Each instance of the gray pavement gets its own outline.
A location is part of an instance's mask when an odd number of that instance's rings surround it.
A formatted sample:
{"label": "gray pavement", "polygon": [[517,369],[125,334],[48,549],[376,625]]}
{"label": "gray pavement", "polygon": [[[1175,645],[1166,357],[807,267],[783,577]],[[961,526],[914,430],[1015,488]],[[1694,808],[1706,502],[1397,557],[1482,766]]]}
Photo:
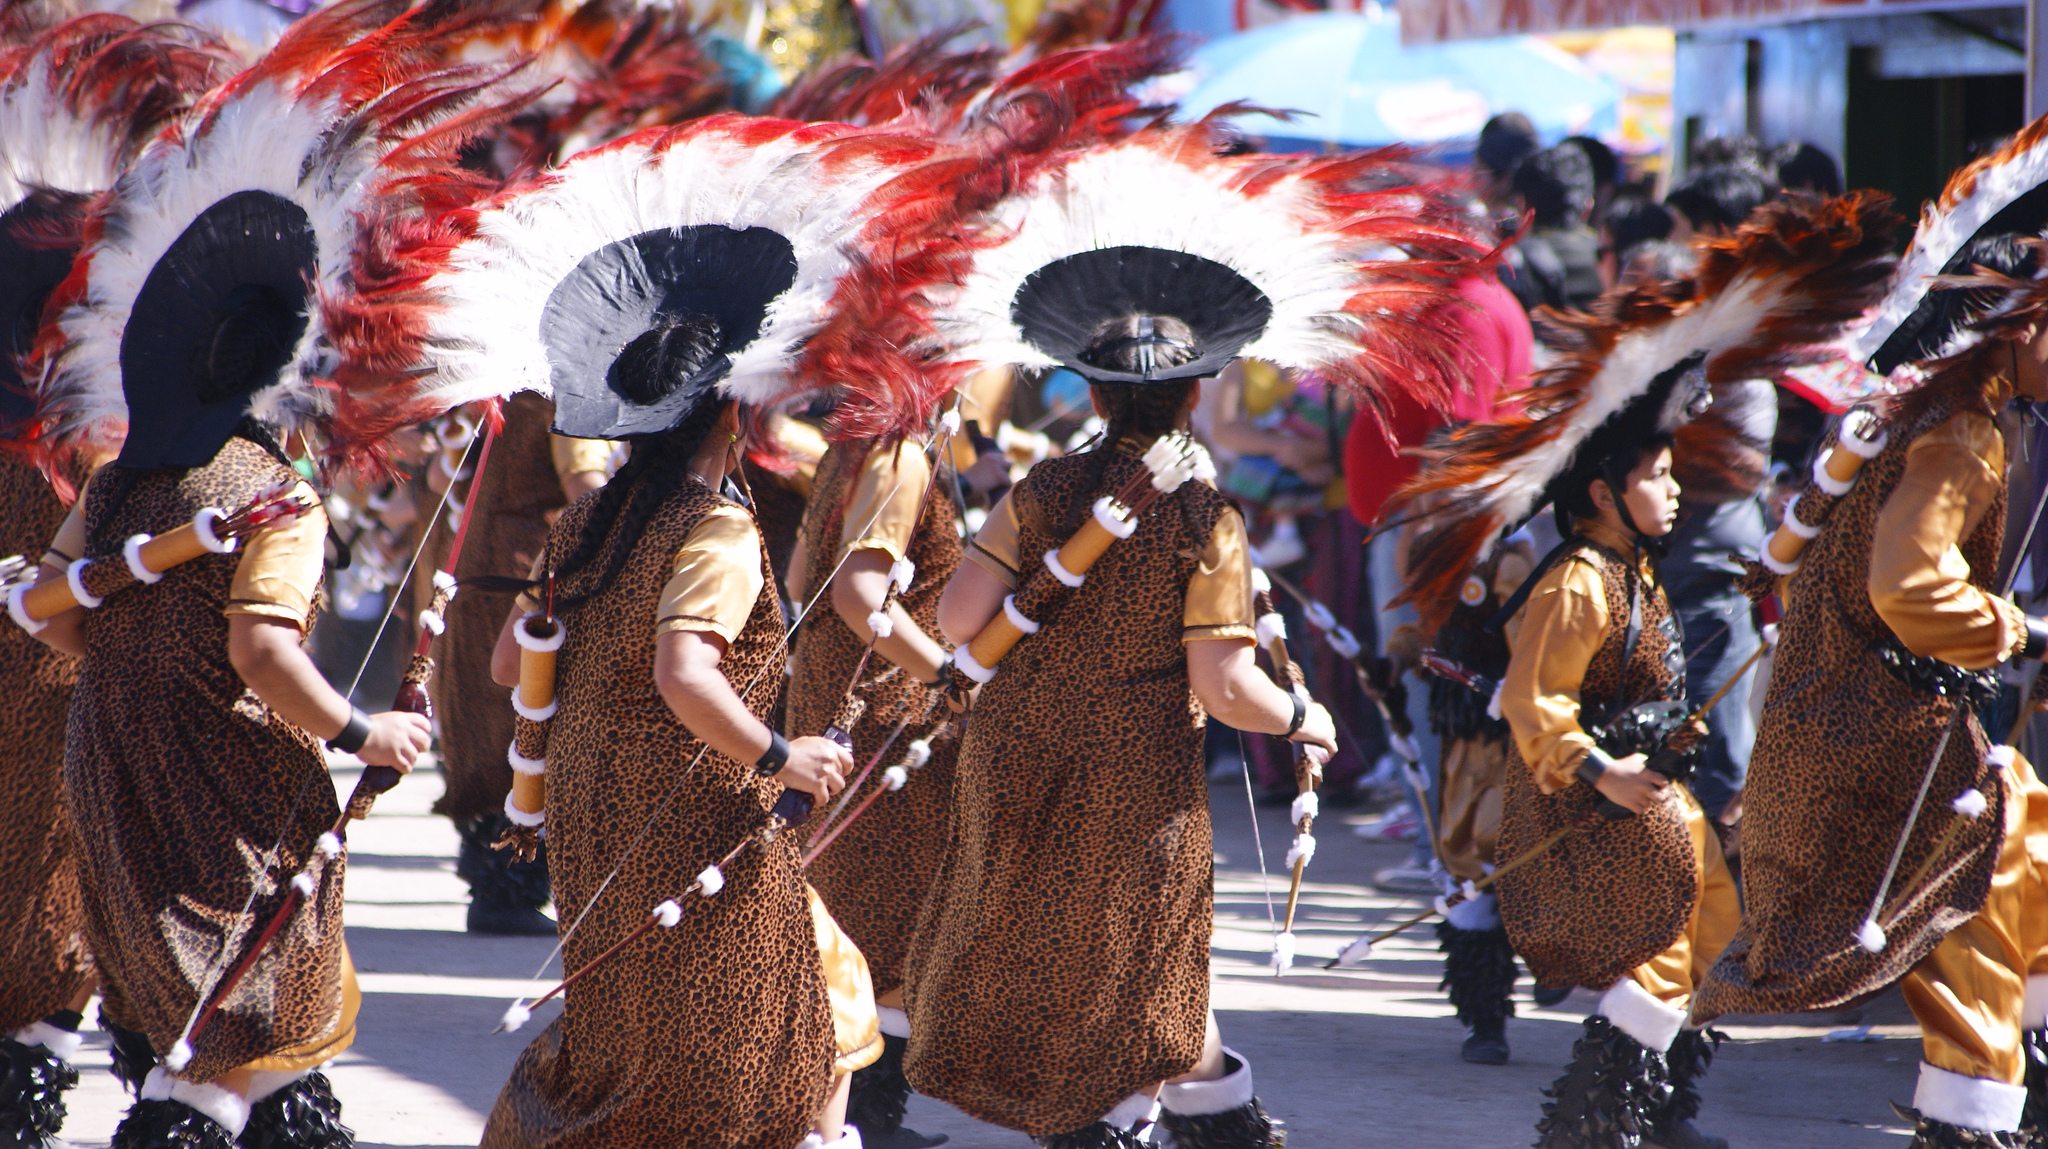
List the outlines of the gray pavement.
{"label": "gray pavement", "polygon": [[[1532,1007],[1525,978],[1510,1035],[1515,1059],[1499,1069],[1466,1065],[1456,1058],[1461,1032],[1436,986],[1441,966],[1428,925],[1382,947],[1364,970],[1324,973],[1317,967],[1369,922],[1397,921],[1421,906],[1421,900],[1384,895],[1363,884],[1376,869],[1398,863],[1406,847],[1360,839],[1335,815],[1324,820],[1297,927],[1303,956],[1297,972],[1276,979],[1264,965],[1270,942],[1267,891],[1276,903],[1284,893],[1285,809],[1258,811],[1271,877],[1259,874],[1242,786],[1213,788],[1217,827],[1218,916],[1215,940],[1215,1000],[1226,1041],[1250,1057],[1267,1108],[1288,1123],[1291,1149],[1508,1149],[1529,1144],[1542,1088],[1558,1074],[1591,996],[1580,992],[1555,1011]],[[491,1031],[507,1002],[526,992],[551,947],[546,939],[475,939],[461,932],[466,891],[451,872],[457,839],[449,824],[427,812],[442,786],[437,775],[424,771],[405,781],[354,831],[348,885],[349,941],[365,994],[358,1044],[329,1070],[364,1149],[476,1144],[485,1117],[523,1042]],[[1741,1149],[1897,1149],[1908,1137],[1885,1101],[1910,1099],[1919,1051],[1910,1020],[1894,995],[1864,1009],[1878,1042],[1827,1045],[1821,1035],[1850,1021],[1848,1014],[1735,1024],[1706,1083],[1702,1124]],[[103,1146],[127,1101],[108,1073],[104,1039],[92,1033],[66,1133],[79,1146]],[[919,1097],[910,1110],[914,1128],[950,1134],[958,1149],[1027,1149],[1030,1141]],[[336,783],[345,792],[354,776],[343,770]]]}

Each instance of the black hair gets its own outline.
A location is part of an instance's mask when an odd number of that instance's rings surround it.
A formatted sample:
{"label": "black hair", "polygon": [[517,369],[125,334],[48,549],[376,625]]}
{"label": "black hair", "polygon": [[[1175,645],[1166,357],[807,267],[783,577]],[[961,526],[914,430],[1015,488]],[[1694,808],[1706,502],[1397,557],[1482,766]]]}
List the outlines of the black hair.
{"label": "black hair", "polygon": [[1669,431],[1658,431],[1646,436],[1632,437],[1603,452],[1597,462],[1570,468],[1555,489],[1554,502],[1560,531],[1569,534],[1571,520],[1597,517],[1598,512],[1589,487],[1595,481],[1605,481],[1618,501],[1628,475],[1645,459],[1674,444],[1676,437]]}
{"label": "black hair", "polygon": [[1510,177],[1520,164],[1540,148],[1539,138],[1532,122],[1526,115],[1518,112],[1496,114],[1479,131],[1475,152],[1477,162],[1492,172]]}
{"label": "black hair", "polygon": [[1094,329],[1079,357],[1085,364],[1122,374],[1149,376],[1157,370],[1179,368],[1199,358],[1200,354],[1193,331],[1187,323],[1173,316],[1134,313],[1105,320]]}
{"label": "black hair", "polygon": [[1582,150],[1575,146],[1561,145],[1532,154],[1513,172],[1513,187],[1533,214],[1536,227],[1566,227],[1584,223],[1595,201],[1596,187],[1593,165]]}
{"label": "black hair", "polygon": [[1707,137],[1695,144],[1689,154],[1689,165],[1695,168],[1733,166],[1756,169],[1760,166],[1763,154],[1761,146],[1755,138],[1744,134]]}
{"label": "black hair", "polygon": [[275,378],[289,360],[298,333],[302,327],[297,307],[277,291],[263,285],[239,284],[228,294],[221,317],[199,350],[200,362],[195,365],[196,397],[208,405],[251,394]]}
{"label": "black hair", "polygon": [[607,381],[615,392],[644,407],[658,402],[693,380],[720,351],[721,326],[715,318],[698,314],[677,315],[664,313],[656,316],[650,328],[626,344],[607,370]]}
{"label": "black hair", "polygon": [[1701,168],[1666,195],[1665,205],[1684,216],[1696,231],[1722,230],[1731,231],[1740,226],[1756,208],[1772,196],[1772,190],[1759,173],[1747,167],[1725,164]]}
{"label": "black hair", "polygon": [[1630,193],[1617,196],[1609,206],[1603,224],[1607,246],[1614,256],[1618,267],[1625,266],[1632,249],[1644,243],[1667,240],[1675,229],[1675,221],[1670,210],[1644,195]]}
{"label": "black hair", "polygon": [[[1902,362],[1914,362],[1939,356],[1955,335],[1971,326],[2008,297],[2009,291],[1994,287],[1933,289],[1927,292],[1916,309],[1879,350],[1871,366],[1886,375]],[[1948,271],[1965,274],[1980,267],[2000,275],[2023,279],[2032,277],[2041,264],[2040,248],[2025,235],[2011,232],[1975,238],[1949,265]]]}
{"label": "black hair", "polygon": [[1804,141],[1788,141],[1772,151],[1770,157],[1779,187],[1788,191],[1806,191],[1828,196],[1840,196],[1845,188],[1840,167],[1831,155],[1814,144]]}
{"label": "black hair", "polygon": [[1618,155],[1603,142],[1591,136],[1577,135],[1562,140],[1562,145],[1577,148],[1591,164],[1596,187],[1614,185],[1619,182],[1621,169]]}

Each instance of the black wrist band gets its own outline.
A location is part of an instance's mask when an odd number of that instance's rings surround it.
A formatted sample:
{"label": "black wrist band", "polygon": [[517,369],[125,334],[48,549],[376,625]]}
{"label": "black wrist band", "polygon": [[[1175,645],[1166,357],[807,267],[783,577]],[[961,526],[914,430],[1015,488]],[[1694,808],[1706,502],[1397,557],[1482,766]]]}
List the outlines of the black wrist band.
{"label": "black wrist band", "polygon": [[2048,655],[2048,620],[2029,616],[2025,622],[2025,637],[2019,652],[2023,658],[2039,660]]}
{"label": "black wrist band", "polygon": [[765,778],[771,777],[781,771],[788,759],[790,752],[789,741],[780,733],[770,730],[770,744],[755,764],[755,775]]}
{"label": "black wrist band", "polygon": [[350,717],[340,732],[326,742],[328,748],[345,753],[353,754],[361,750],[365,744],[370,732],[370,720],[368,715],[359,708],[352,707]]}
{"label": "black wrist band", "polygon": [[1583,758],[1575,771],[1575,776],[1588,786],[1597,789],[1598,783],[1612,763],[1612,759],[1598,748],[1594,748]]}
{"label": "black wrist band", "polygon": [[954,658],[948,654],[937,667],[935,678],[925,683],[928,687],[936,688],[946,686],[951,680],[955,666]]}
{"label": "black wrist band", "polygon": [[1292,715],[1288,726],[1285,732],[1285,736],[1290,738],[1302,729],[1308,710],[1308,704],[1300,692],[1289,691],[1288,696],[1292,705]]}

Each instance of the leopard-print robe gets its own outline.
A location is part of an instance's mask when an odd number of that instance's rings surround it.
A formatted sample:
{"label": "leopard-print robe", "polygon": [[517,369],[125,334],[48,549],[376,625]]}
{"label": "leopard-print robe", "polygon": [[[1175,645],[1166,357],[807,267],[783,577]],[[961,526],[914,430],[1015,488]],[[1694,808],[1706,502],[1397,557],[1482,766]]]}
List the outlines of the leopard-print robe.
{"label": "leopard-print robe", "polygon": [[[807,875],[835,918],[866,956],[877,995],[888,993],[902,984],[902,966],[919,909],[943,858],[959,745],[946,709],[931,690],[877,656],[854,691],[867,707],[851,732],[856,771],[872,760],[899,722],[909,722],[854,801],[863,800],[883,783],[882,770],[901,759],[913,739],[933,739],[931,758],[902,790],[882,797],[811,863]],[[818,734],[834,720],[867,638],[850,630],[826,599],[800,635],[789,692],[787,735]],[[941,469],[925,494],[923,511],[907,550],[916,572],[913,585],[897,599],[926,634],[938,637],[937,603],[963,554],[947,473]],[[848,500],[872,447],[865,442],[833,445],[819,465],[804,526],[805,586],[822,588],[837,560]]]}
{"label": "leopard-print robe", "polygon": [[[784,834],[764,849],[750,849],[726,868],[722,893],[687,899],[679,926],[655,931],[572,987],[564,1010],[523,1052],[489,1119],[482,1142],[488,1149],[653,1146],[789,1149],[806,1136],[830,1086],[835,1047],[818,942],[804,887],[795,834]],[[634,548],[615,582],[590,600],[562,611],[568,635],[558,657],[558,712],[548,726],[548,816],[551,870],[566,922],[574,920],[617,865],[622,868],[564,948],[563,967],[576,970],[643,922],[654,905],[679,896],[693,877],[762,825],[782,788],[745,764],[708,751],[675,719],[653,680],[658,602],[680,547],[720,499],[701,484],[686,478],[635,538],[621,540],[617,523],[600,557],[560,586],[566,596],[604,567],[613,544]],[[783,622],[771,581],[720,664],[755,716],[765,714],[784,677]],[[550,531],[549,553],[568,554],[600,493],[574,502]]]}
{"label": "leopard-print robe", "polygon": [[[1084,1128],[1136,1090],[1188,1072],[1201,1053],[1208,1007],[1213,857],[1202,749],[1205,715],[1190,688],[1182,639],[1184,598],[1226,500],[1207,485],[1190,483],[1149,510],[1130,539],[1113,544],[1076,591],[1058,591],[1056,610],[1020,595],[1020,607],[1044,628],[1018,645],[979,694],[962,746],[948,856],[922,913],[905,986],[913,1030],[905,1068],[913,1087],[987,1121],[1041,1136]],[[1098,484],[1093,452],[1042,462],[1013,491],[1022,555],[1034,558],[1064,542],[1096,496],[1143,472],[1135,454],[1118,446]]]}
{"label": "leopard-print robe", "polygon": [[[497,633],[512,605],[512,594],[468,587],[448,604],[445,632],[437,644],[438,668],[430,685],[440,729],[440,754],[446,789],[434,811],[460,823],[499,812],[512,778],[505,751],[512,740],[512,713],[505,690],[492,682],[489,664]],[[529,573],[548,529],[547,516],[567,503],[552,460],[549,432],[553,409],[546,399],[520,393],[505,406],[505,420],[486,467],[466,496],[465,515],[473,518],[455,574],[460,581],[488,575],[523,578]]]}
{"label": "leopard-print robe", "polygon": [[[1878,657],[1895,640],[1871,603],[1867,584],[1876,519],[1903,476],[1911,443],[1955,414],[1953,403],[1937,403],[1910,426],[1892,426],[1886,449],[1864,466],[1853,488],[1837,501],[1812,488],[1801,495],[1800,518],[1826,522],[1793,577],[1744,796],[1742,850],[1745,921],[1701,990],[1696,1014],[1793,1012],[1837,1006],[1892,984],[1984,905],[2005,827],[2005,790],[1981,764],[1988,740],[1975,715],[1965,710],[1946,746],[1924,809],[1903,853],[1886,914],[1896,912],[1903,885],[1957,820],[1946,803],[1973,785],[1990,800],[1984,815],[1965,821],[1922,883],[1925,894],[1885,928],[1889,942],[1875,955],[1858,945],[1858,934],[1936,746],[1954,714],[1952,702],[1905,682]],[[1994,587],[2005,514],[2004,492],[1961,548],[1978,587]]]}
{"label": "leopard-print robe", "polygon": [[[64,779],[76,826],[91,949],[107,977],[108,1010],[118,1024],[147,1034],[160,1056],[178,1039],[226,946],[237,959],[339,811],[317,738],[274,714],[245,685],[229,661],[227,604],[239,556],[210,554],[175,568],[154,585],[131,585],[85,616],[86,647],[69,721]],[[254,1060],[315,1043],[343,1027],[343,859],[324,866],[316,890],[200,1037],[187,1077],[206,1081]],[[188,522],[201,507],[232,508],[296,474],[256,444],[236,437],[202,468],[137,471],[111,464],[96,474],[85,493],[88,558],[120,565],[122,541],[137,532],[160,533]],[[275,842],[282,847],[246,917],[241,912]]]}
{"label": "leopard-print robe", "polygon": [[[1540,985],[1604,988],[1665,950],[1684,932],[1700,893],[1691,835],[1676,804],[1660,802],[1632,818],[1609,822],[1597,812],[1602,797],[1592,788],[1577,782],[1546,796],[1517,746],[1511,746],[1504,770],[1504,809],[1497,850],[1503,866],[1563,826],[1583,826],[1498,882],[1499,908],[1511,942]],[[1607,635],[1588,666],[1581,689],[1582,723],[1593,726],[1599,713],[1616,714],[1640,703],[1684,698],[1683,645],[1676,618],[1662,587],[1631,576],[1628,558],[1585,541],[1559,562],[1590,561],[1600,573],[1610,625]],[[1631,581],[1640,587],[1640,631],[1627,666],[1623,667]]]}
{"label": "leopard-print robe", "polygon": [[[62,785],[66,713],[79,665],[10,624],[0,629],[0,792],[7,794],[8,815],[0,821],[0,1034],[8,1033],[65,1008],[91,983],[92,966],[85,940],[84,908]],[[66,511],[42,475],[32,466],[0,460],[0,555],[22,555],[33,565],[58,528]]]}

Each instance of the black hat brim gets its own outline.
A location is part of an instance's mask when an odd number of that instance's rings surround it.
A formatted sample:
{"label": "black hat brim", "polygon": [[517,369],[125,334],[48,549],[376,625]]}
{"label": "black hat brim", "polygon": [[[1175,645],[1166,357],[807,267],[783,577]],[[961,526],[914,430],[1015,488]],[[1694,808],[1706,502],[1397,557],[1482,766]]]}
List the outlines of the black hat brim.
{"label": "black hat brim", "polygon": [[[1012,301],[1011,318],[1028,343],[1093,382],[1125,383],[1166,382],[1215,376],[1265,331],[1274,310],[1270,299],[1243,275],[1221,263],[1182,251],[1142,246],[1120,246],[1084,251],[1052,262],[1036,270],[1021,285]],[[1199,357],[1189,363],[1144,374],[1108,370],[1082,358],[1104,321],[1129,315],[1171,316],[1189,325]]]}
{"label": "black hat brim", "polygon": [[132,306],[120,343],[121,384],[129,415],[129,431],[117,461],[135,468],[190,468],[208,463],[248,414],[252,396],[289,362],[289,350],[250,390],[203,400],[211,343],[238,289],[262,288],[284,301],[294,320],[271,336],[282,350],[294,347],[303,333],[318,258],[317,239],[305,210],[291,200],[266,191],[244,190],[217,201],[191,222],[151,269]]}
{"label": "black hat brim", "polygon": [[[772,229],[695,225],[647,232],[607,244],[584,257],[554,288],[542,313],[540,336],[548,352],[557,433],[581,438],[622,439],[663,433],[676,427],[716,391],[716,384],[729,372],[732,354],[759,338],[770,305],[794,285],[798,269],[794,248],[786,237]],[[718,321],[720,353],[690,379],[654,403],[638,403],[614,388],[610,368],[623,349],[663,317],[706,316]]]}

